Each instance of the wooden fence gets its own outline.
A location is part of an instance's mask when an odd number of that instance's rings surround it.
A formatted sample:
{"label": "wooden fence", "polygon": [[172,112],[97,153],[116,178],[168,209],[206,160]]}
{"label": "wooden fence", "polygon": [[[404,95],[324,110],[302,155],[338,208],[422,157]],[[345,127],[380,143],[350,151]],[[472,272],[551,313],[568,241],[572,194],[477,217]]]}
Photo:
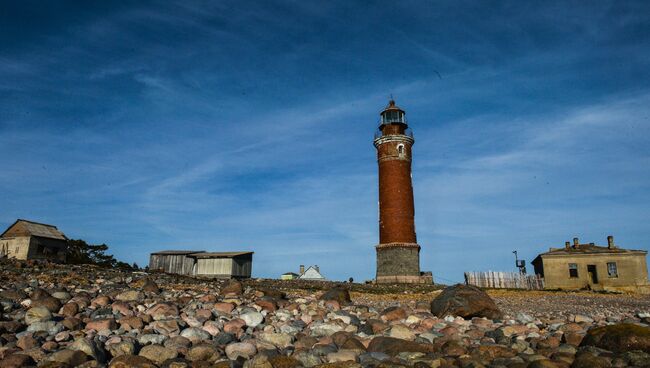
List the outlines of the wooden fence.
{"label": "wooden fence", "polygon": [[472,285],[479,287],[490,288],[505,288],[518,289],[539,290],[544,289],[544,280],[538,275],[525,275],[515,272],[502,272],[489,271],[485,272],[464,272],[465,284]]}

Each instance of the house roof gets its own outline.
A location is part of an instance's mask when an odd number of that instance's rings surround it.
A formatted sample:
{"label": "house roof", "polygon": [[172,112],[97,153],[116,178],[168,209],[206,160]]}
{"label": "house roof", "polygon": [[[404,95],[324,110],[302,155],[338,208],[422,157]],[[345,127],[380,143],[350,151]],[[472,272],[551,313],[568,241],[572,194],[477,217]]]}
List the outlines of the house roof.
{"label": "house roof", "polygon": [[193,257],[198,258],[231,258],[244,255],[252,254],[255,252],[249,251],[241,251],[239,252],[204,252],[193,254],[192,255]]}
{"label": "house roof", "polygon": [[153,255],[185,255],[201,253],[206,252],[204,251],[199,251],[179,250],[163,250],[165,251],[160,251],[152,253],[150,254]]}
{"label": "house roof", "polygon": [[305,271],[299,278],[301,279],[312,280],[323,280],[326,278],[313,266],[309,266]]}
{"label": "house roof", "polygon": [[18,219],[15,223],[8,227],[0,236],[0,237],[11,236],[33,236],[52,239],[63,240],[67,240],[66,236],[62,232],[58,230],[56,226],[40,223],[22,219]]}
{"label": "house roof", "polygon": [[292,272],[287,272],[282,274],[283,275],[289,275],[300,276],[296,273]]}
{"label": "house roof", "polygon": [[599,246],[592,243],[586,244],[579,244],[576,246],[573,245],[568,248],[564,247],[560,248],[552,248],[547,252],[539,254],[539,257],[546,256],[571,256],[583,254],[621,254],[642,253],[646,255],[647,251],[641,250],[637,250],[625,249],[617,247],[609,248],[606,246]]}

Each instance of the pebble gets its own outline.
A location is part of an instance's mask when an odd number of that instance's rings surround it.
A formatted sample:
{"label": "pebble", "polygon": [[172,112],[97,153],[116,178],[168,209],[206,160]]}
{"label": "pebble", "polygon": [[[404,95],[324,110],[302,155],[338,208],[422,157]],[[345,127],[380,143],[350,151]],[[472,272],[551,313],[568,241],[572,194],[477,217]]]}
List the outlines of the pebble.
{"label": "pebble", "polygon": [[264,317],[261,313],[257,312],[248,312],[240,315],[239,318],[240,318],[245,321],[246,326],[248,326],[254,328],[261,324],[263,322],[264,318]]}
{"label": "pebble", "polygon": [[42,306],[37,306],[29,309],[25,314],[24,320],[27,325],[30,325],[36,322],[43,322],[48,321],[52,319],[52,315],[50,311],[46,308]]}
{"label": "pebble", "polygon": [[194,344],[198,343],[202,341],[210,339],[211,335],[209,333],[202,329],[194,327],[184,329],[179,335],[188,339]]}
{"label": "pebble", "polygon": [[282,349],[291,346],[292,342],[292,338],[290,335],[283,333],[262,333],[259,337],[261,341],[267,342],[277,347]]}
{"label": "pebble", "polygon": [[[381,294],[357,294],[351,299],[347,284],[327,290],[291,289],[292,283],[266,280],[227,281],[198,279],[155,273],[145,275],[76,265],[41,265],[38,271],[32,266],[0,259],[2,319],[0,323],[0,367],[44,366],[177,368],[184,367],[290,368],[305,367],[341,368],[378,367],[394,368],[481,367],[554,367],[643,366],[650,358],[649,320],[650,300],[632,297],[589,294],[589,299],[570,293],[535,293],[533,297],[503,296],[496,298],[494,305],[481,294],[481,304],[491,308],[488,316],[445,309],[436,316],[431,312],[433,296],[413,294],[403,299]],[[605,335],[617,338],[601,339],[598,328],[610,328]],[[383,285],[366,286],[383,290]]]}
{"label": "pebble", "polygon": [[242,342],[238,343],[234,343],[230,344],[225,348],[225,352],[229,360],[236,360],[239,356],[245,359],[249,359],[257,353],[257,350],[255,345],[249,342]]}
{"label": "pebble", "polygon": [[141,292],[137,290],[129,290],[121,293],[116,296],[115,299],[119,301],[131,302],[140,301],[144,299],[144,294]]}
{"label": "pebble", "polygon": [[147,345],[141,349],[138,355],[144,357],[157,364],[160,365],[167,360],[176,358],[179,354],[173,349],[167,348],[163,346],[156,344],[151,345]]}

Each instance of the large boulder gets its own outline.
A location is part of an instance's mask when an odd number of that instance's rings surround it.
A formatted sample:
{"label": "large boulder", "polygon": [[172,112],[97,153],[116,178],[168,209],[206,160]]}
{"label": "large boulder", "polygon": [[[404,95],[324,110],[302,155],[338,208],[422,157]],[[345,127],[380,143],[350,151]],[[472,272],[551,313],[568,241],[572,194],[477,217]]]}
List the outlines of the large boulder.
{"label": "large boulder", "polygon": [[351,303],[350,295],[348,290],[340,287],[335,287],[326,292],[320,296],[319,300],[324,300],[326,301],[333,300],[339,303],[339,305],[346,305]]}
{"label": "large boulder", "polygon": [[640,350],[650,354],[650,327],[642,326],[630,323],[622,323],[618,324],[591,328],[580,344],[582,346],[593,346],[614,352],[619,353],[630,351]]}
{"label": "large boulder", "polygon": [[500,319],[502,314],[492,299],[483,290],[471,285],[466,285],[458,284],[453,286],[445,288],[431,303],[431,312],[438,317],[453,316],[458,316],[468,319],[475,317],[485,317],[491,319]]}

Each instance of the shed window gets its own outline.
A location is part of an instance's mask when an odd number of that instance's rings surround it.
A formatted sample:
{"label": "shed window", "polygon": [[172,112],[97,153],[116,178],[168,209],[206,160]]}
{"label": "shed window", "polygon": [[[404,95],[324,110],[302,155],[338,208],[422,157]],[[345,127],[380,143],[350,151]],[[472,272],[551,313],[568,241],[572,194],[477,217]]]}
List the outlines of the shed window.
{"label": "shed window", "polygon": [[614,278],[618,277],[617,268],[617,266],[615,262],[608,262],[607,264],[608,276]]}
{"label": "shed window", "polygon": [[578,278],[578,268],[576,263],[569,263],[569,274],[570,278]]}

